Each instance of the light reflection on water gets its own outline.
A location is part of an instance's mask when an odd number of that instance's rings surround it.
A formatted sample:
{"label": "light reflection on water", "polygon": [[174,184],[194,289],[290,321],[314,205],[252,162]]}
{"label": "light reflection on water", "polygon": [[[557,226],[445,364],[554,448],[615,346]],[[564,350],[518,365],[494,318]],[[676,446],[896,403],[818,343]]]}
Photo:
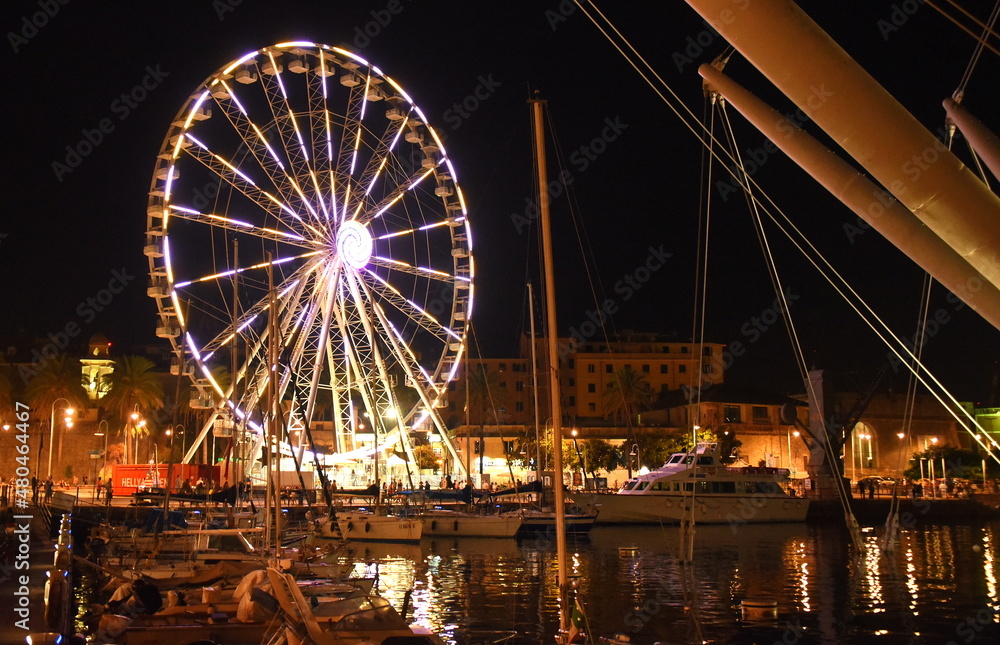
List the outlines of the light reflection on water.
{"label": "light reflection on water", "polygon": [[[702,640],[719,643],[937,643],[998,642],[1000,601],[996,579],[997,523],[984,525],[932,526],[902,531],[895,551],[886,557],[879,550],[880,529],[864,532],[865,553],[855,556],[844,533],[835,527],[803,525],[702,526],[697,529],[694,564],[686,567],[678,562],[678,531],[672,527],[595,527],[588,540],[570,542],[571,570],[576,574],[592,632],[610,636],[615,632],[627,633],[635,643],[688,643]],[[408,616],[457,645],[492,642],[514,634],[511,643],[551,643],[557,620],[555,542],[543,536],[522,541],[477,539],[424,540],[420,546],[357,546],[356,574],[379,575],[381,593],[400,608],[407,590],[413,588]],[[778,620],[770,624],[742,622],[741,603],[745,599],[777,602]],[[638,556],[619,555],[620,546],[638,546]]]}

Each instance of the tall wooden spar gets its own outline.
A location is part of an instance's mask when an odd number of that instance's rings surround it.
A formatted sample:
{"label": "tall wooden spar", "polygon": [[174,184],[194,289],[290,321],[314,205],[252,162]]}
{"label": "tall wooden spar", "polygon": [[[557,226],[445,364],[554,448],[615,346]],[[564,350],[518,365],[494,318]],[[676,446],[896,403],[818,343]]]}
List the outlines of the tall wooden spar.
{"label": "tall wooden spar", "polygon": [[539,191],[539,206],[542,236],[547,333],[549,387],[553,434],[554,478],[553,484],[556,524],[557,570],[560,604],[560,630],[568,630],[570,613],[567,568],[567,555],[564,496],[562,474],[562,413],[560,396],[557,317],[556,310],[554,268],[544,136],[544,124],[543,111],[546,100],[532,99],[535,145]]}

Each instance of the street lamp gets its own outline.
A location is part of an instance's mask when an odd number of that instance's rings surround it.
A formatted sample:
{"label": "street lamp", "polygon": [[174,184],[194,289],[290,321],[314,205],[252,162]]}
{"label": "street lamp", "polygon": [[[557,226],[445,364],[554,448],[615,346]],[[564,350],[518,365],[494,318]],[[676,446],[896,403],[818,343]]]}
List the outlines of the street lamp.
{"label": "street lamp", "polygon": [[[48,464],[48,476],[52,478],[52,463],[54,438],[55,410],[56,405],[59,401],[63,401],[69,404],[69,400],[64,397],[59,397],[53,401],[51,405],[50,426],[50,440]],[[72,428],[72,421],[68,416],[64,419],[67,429]],[[72,407],[68,407],[63,411],[68,415],[72,415],[75,411]]]}
{"label": "street lamp", "polygon": [[586,468],[577,440],[578,433],[577,429],[573,429],[571,432],[572,439],[575,451],[577,455],[582,475],[584,489],[587,490],[587,483]]}
{"label": "street lamp", "polygon": [[[97,431],[93,435],[97,437],[104,437],[104,449],[101,456],[104,459],[106,468],[107,463],[107,445],[109,430],[108,420],[104,419],[99,422]],[[95,459],[94,470],[94,496],[96,496],[97,480],[97,464]],[[102,468],[103,473],[104,468]]]}
{"label": "street lamp", "polygon": [[791,437],[794,435],[797,439],[800,435],[800,431],[796,430],[792,433],[790,430],[786,432],[787,441],[788,445],[788,462],[790,471],[793,476],[795,474],[795,470],[794,463],[792,458]]}

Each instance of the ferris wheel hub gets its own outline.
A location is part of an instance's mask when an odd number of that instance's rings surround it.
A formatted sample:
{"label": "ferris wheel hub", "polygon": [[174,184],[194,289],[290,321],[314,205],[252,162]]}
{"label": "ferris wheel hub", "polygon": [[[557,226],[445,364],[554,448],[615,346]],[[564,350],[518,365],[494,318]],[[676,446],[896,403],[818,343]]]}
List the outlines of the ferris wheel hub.
{"label": "ferris wheel hub", "polygon": [[369,262],[373,249],[373,242],[371,234],[365,226],[354,220],[348,220],[342,224],[337,233],[336,244],[338,254],[345,263],[356,269],[364,268]]}

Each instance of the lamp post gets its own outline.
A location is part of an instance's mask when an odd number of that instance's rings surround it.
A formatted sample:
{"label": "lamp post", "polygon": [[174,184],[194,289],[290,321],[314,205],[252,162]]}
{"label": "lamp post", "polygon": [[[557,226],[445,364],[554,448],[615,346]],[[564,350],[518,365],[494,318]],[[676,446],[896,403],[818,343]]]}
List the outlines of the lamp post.
{"label": "lamp post", "polygon": [[788,444],[788,461],[790,472],[794,476],[796,468],[795,470],[794,462],[792,458],[791,437],[794,435],[797,439],[800,435],[800,433],[797,429],[793,432],[789,429],[786,433]]}
{"label": "lamp post", "polygon": [[[48,475],[51,479],[52,473],[52,465],[54,436],[55,418],[54,414],[56,405],[59,401],[63,401],[69,404],[70,402],[64,397],[59,397],[53,401],[51,405],[50,426],[50,440],[48,464]],[[67,416],[64,420],[67,429],[72,427],[72,420]],[[68,415],[75,413],[73,407],[67,407],[64,412]]]}
{"label": "lamp post", "polygon": [[587,490],[587,483],[586,468],[577,440],[578,433],[577,429],[572,429],[571,434],[574,448],[577,455],[581,470],[584,489]]}

